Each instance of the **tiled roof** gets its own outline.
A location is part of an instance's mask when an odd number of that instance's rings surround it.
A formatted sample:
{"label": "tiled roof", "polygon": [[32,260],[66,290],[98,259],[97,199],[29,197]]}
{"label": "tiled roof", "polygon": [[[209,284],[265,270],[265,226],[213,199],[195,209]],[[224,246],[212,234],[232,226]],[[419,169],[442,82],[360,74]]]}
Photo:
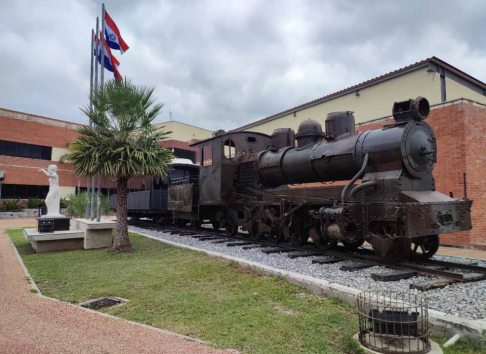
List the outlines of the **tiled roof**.
{"label": "tiled roof", "polygon": [[480,84],[485,85],[485,84],[469,75],[450,65],[436,57],[431,57],[385,74],[338,91],[297,106],[258,120],[233,130],[236,131],[240,131],[272,120],[288,114],[319,103],[333,98],[334,97],[349,93],[360,89],[378,82],[392,78],[420,68],[426,66],[430,61],[440,65],[445,66],[455,71],[460,75],[465,77],[468,79]]}

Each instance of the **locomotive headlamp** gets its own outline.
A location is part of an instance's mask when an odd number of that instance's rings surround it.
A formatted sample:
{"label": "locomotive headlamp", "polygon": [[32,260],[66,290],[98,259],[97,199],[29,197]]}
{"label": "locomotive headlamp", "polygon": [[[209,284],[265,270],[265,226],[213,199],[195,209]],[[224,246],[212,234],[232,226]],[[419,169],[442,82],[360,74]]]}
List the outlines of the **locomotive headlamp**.
{"label": "locomotive headlamp", "polygon": [[418,121],[424,120],[428,115],[430,111],[430,106],[428,100],[422,97],[418,97],[414,100],[410,99],[410,100],[398,102],[394,102],[392,113],[394,118],[396,122],[403,121],[407,121],[411,119]]}

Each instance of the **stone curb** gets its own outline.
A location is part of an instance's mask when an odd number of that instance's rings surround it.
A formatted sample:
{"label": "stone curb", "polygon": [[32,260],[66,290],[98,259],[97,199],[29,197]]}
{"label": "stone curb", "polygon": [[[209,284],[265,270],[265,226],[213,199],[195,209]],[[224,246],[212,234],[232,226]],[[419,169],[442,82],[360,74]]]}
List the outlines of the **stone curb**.
{"label": "stone curb", "polygon": [[35,294],[41,296],[42,296],[42,294],[25,265],[22,259],[15,246],[6,232],[5,230],[4,232],[9,242],[13,249],[17,259],[19,262],[26,278],[28,278],[31,289],[35,290]]}
{"label": "stone curb", "polygon": [[[203,252],[209,255],[216,256],[228,260],[235,261],[241,265],[260,270],[269,275],[283,276],[289,283],[309,289],[315,293],[337,298],[342,300],[355,307],[357,295],[362,292],[357,289],[330,282],[305,275],[288,271],[251,261],[217,252],[207,250],[162,239],[144,233],[134,232],[143,236],[175,247],[189,249],[194,251]],[[429,323],[431,331],[435,334],[441,336],[445,336],[459,333],[466,336],[479,337],[486,336],[486,319],[476,320],[471,320],[447,314],[437,310],[429,309]]]}

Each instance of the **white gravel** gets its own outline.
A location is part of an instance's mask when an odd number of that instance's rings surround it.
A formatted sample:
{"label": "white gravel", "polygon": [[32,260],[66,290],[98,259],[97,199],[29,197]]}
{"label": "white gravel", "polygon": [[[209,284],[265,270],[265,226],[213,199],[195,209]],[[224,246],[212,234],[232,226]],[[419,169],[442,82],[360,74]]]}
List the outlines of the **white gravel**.
{"label": "white gravel", "polygon": [[[158,238],[228,255],[256,262],[277,268],[306,275],[365,291],[370,290],[385,290],[409,291],[410,284],[433,279],[425,276],[417,276],[409,279],[392,282],[378,282],[372,279],[370,273],[385,272],[390,270],[377,266],[354,272],[341,271],[340,267],[344,264],[352,263],[351,261],[322,265],[312,263],[313,257],[290,259],[284,254],[265,254],[259,249],[244,250],[240,247],[227,247],[223,244],[214,244],[209,241],[203,241],[187,236],[170,235],[161,231],[129,226],[131,232],[144,233]],[[486,319],[486,280],[472,283],[455,283],[444,288],[424,292],[428,299],[430,308],[462,317],[472,319]],[[436,255],[433,259],[455,262],[472,263],[470,259],[458,257]],[[478,266],[486,266],[486,262],[478,261]]]}

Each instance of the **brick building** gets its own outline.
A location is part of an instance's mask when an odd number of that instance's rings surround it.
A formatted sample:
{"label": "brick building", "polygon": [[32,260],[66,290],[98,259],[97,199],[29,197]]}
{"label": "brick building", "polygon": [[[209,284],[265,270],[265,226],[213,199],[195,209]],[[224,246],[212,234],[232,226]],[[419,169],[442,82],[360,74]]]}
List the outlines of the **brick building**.
{"label": "brick building", "polygon": [[[60,163],[61,158],[67,151],[68,143],[78,135],[76,129],[81,125],[60,120],[4,109],[0,109],[0,176],[4,175],[4,179],[0,181],[0,199],[11,199],[16,198],[25,199],[33,197],[38,198],[45,198],[48,192],[48,178],[37,170],[44,168],[53,163],[57,165],[60,182],[61,195],[65,197],[75,192],[86,188],[86,179],[78,179],[69,163]],[[195,162],[196,157],[194,149],[189,147],[190,141],[183,141],[175,139],[173,135],[180,137],[190,137],[194,135],[207,137],[211,136],[211,132],[185,124],[176,122],[170,122],[170,129],[173,133],[165,140],[160,145],[171,149],[177,157],[189,158]],[[107,195],[115,186],[115,182],[104,179],[102,185],[102,192]],[[140,189],[144,187],[144,178],[130,181],[130,189]],[[163,122],[160,126],[166,126]]]}

